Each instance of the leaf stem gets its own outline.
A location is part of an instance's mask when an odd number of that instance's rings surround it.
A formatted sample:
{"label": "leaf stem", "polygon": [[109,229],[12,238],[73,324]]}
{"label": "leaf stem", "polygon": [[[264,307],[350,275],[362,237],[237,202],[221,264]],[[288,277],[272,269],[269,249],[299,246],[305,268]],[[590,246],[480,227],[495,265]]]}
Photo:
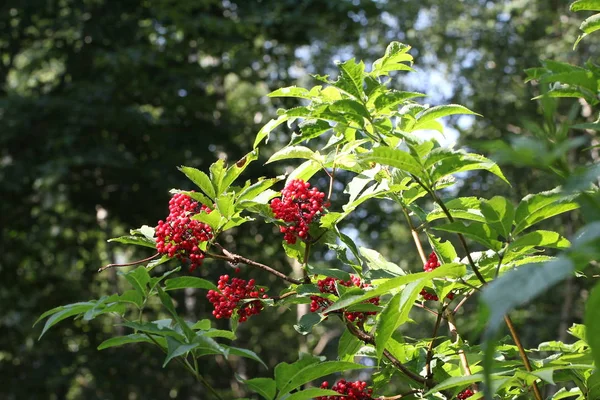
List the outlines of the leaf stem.
{"label": "leaf stem", "polygon": [[[456,323],[453,312],[446,312],[446,318],[448,322],[448,326],[451,334],[455,342],[456,346],[459,346],[461,338],[456,327]],[[472,373],[465,353],[463,349],[459,348],[457,351],[461,362],[461,365],[466,375],[468,376],[472,375]],[[478,387],[475,382],[471,386],[473,392],[479,392]]]}
{"label": "leaf stem", "polygon": [[268,266],[250,259],[244,257],[230,252],[218,244],[214,244],[225,254],[223,255],[209,253],[205,253],[206,257],[210,258],[223,260],[235,265],[236,264],[240,263],[259,268],[264,270],[274,275],[287,282],[299,285],[303,283],[302,281],[294,278],[289,277],[282,273]]}
{"label": "leaf stem", "polygon": [[144,259],[131,262],[127,263],[120,263],[122,264],[117,263],[109,264],[98,269],[98,272],[101,272],[105,270],[110,268],[123,267],[131,266],[141,264],[152,260],[160,256],[160,253],[156,253],[156,254]]}
{"label": "leaf stem", "polygon": [[431,379],[433,376],[431,368],[431,363],[433,356],[433,351],[434,345],[438,330],[441,324],[443,314],[447,306],[446,305],[442,305],[439,310],[438,313],[432,334],[432,338],[427,350],[426,361],[426,374],[428,379]]}

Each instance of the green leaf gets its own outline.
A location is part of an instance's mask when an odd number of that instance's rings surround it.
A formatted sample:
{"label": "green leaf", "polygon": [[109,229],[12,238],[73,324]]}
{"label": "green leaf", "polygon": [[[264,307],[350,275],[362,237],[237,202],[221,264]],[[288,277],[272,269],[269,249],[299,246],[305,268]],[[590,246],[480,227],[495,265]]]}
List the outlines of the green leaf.
{"label": "green leaf", "polygon": [[404,151],[387,147],[376,147],[370,152],[363,155],[361,159],[366,162],[373,162],[397,168],[419,177],[423,177],[424,173],[423,168],[419,162],[412,156],[408,153]]}
{"label": "green leaf", "polygon": [[234,207],[234,199],[235,193],[231,192],[230,193],[226,193],[219,196],[216,200],[216,208],[219,212],[225,219],[230,220],[233,216],[235,212]]}
{"label": "green leaf", "polygon": [[600,0],[577,0],[570,5],[570,11],[574,12],[581,11],[600,11]]}
{"label": "green leaf", "polygon": [[167,353],[166,357],[162,366],[164,368],[173,358],[187,354],[189,352],[195,348],[198,347],[198,343],[189,343],[191,344],[182,343],[173,338],[169,336],[166,338],[167,344]]}
{"label": "green leaf", "polygon": [[410,283],[401,291],[394,296],[379,315],[375,331],[375,341],[377,358],[381,359],[388,341],[396,330],[399,327],[407,321],[409,313],[420,292],[425,284],[426,278],[421,279]]}
{"label": "green leaf", "polygon": [[572,200],[573,196],[568,196],[560,192],[560,187],[555,190],[528,195],[522,199],[516,210],[515,217],[515,227],[512,235],[516,235],[525,229],[539,222],[556,215],[579,208],[578,204]]}
{"label": "green leaf", "polygon": [[529,264],[509,271],[484,287],[481,296],[481,301],[487,306],[490,311],[486,332],[486,337],[491,338],[501,325],[505,315],[515,308],[533,299],[557,283],[572,275],[574,270],[574,264],[569,258],[561,256],[556,259],[542,264]]}
{"label": "green leaf", "polygon": [[434,227],[433,228],[434,230],[438,230],[455,233],[459,233],[477,242],[482,244],[488,248],[493,250],[498,251],[502,248],[502,243],[497,240],[498,234],[489,226],[483,223],[476,222],[472,222],[468,225],[467,225],[461,221],[456,221],[454,222]]}
{"label": "green leaf", "polygon": [[250,359],[251,359],[258,362],[267,369],[268,369],[268,367],[265,363],[256,353],[252,351],[247,349],[230,346],[227,346],[223,345],[224,348],[227,349],[229,354]]}
{"label": "green leaf", "polygon": [[310,400],[314,399],[319,396],[339,396],[338,392],[331,390],[324,389],[318,388],[309,388],[304,390],[296,392],[285,398],[285,400]]}
{"label": "green leaf", "polygon": [[219,196],[223,191],[223,183],[226,171],[225,167],[225,163],[224,159],[218,159],[217,161],[211,164],[209,168],[210,174],[210,180],[215,191],[215,197]]}
{"label": "green leaf", "polygon": [[406,63],[412,64],[413,57],[408,52],[412,47],[396,41],[392,41],[387,47],[384,56],[378,59],[373,63],[370,75],[374,77],[385,76],[389,75],[390,72],[397,71],[412,71],[409,65],[403,64]]}
{"label": "green leaf", "polygon": [[201,278],[190,276],[183,276],[166,280],[164,290],[166,291],[180,289],[190,288],[194,288],[212,290],[218,290],[215,284],[207,280]]}
{"label": "green leaf", "polygon": [[204,205],[211,207],[213,206],[213,200],[208,197],[202,193],[201,192],[189,191],[184,191],[176,189],[171,189],[169,192],[172,194],[176,194],[181,193]]}
{"label": "green leaf", "polygon": [[231,185],[243,172],[251,162],[258,159],[258,151],[254,150],[243,157],[226,170],[221,187],[221,189],[224,193]]}
{"label": "green leaf", "polygon": [[362,341],[352,334],[349,330],[345,329],[342,335],[339,340],[338,345],[338,352],[337,352],[339,360],[344,361],[353,361],[355,355],[360,349],[363,345]]}
{"label": "green leaf", "polygon": [[451,263],[455,261],[458,257],[456,251],[454,247],[450,241],[444,241],[430,234],[428,236],[430,243],[438,257],[442,262],[442,264]]}
{"label": "green leaf", "polygon": [[278,399],[282,399],[282,395],[286,394],[308,382],[321,377],[338,372],[367,368],[366,366],[350,362],[340,361],[328,361],[326,362],[320,363],[316,366],[310,365],[302,369],[292,376],[290,380],[281,388]]}
{"label": "green leaf", "polygon": [[426,95],[421,93],[416,92],[394,91],[390,91],[383,93],[374,100],[374,105],[378,113],[388,111],[399,105],[403,103],[410,98],[421,97]]}
{"label": "green leaf", "polygon": [[145,332],[163,337],[169,336],[177,338],[181,341],[184,341],[184,336],[175,330],[171,328],[172,320],[170,319],[166,319],[164,320],[160,320],[149,322],[140,323],[136,322],[126,322],[120,325],[139,331]]}
{"label": "green leaf", "polygon": [[314,312],[310,312],[305,314],[299,319],[298,324],[294,324],[294,328],[299,334],[306,335],[312,331],[312,328],[323,320],[323,317],[318,313]]}
{"label": "green leaf", "polygon": [[144,236],[140,236],[126,235],[128,236],[123,236],[116,238],[112,238],[107,241],[110,242],[115,242],[125,244],[129,244],[147,247],[155,249],[156,247],[156,243],[154,239],[150,239]]}
{"label": "green leaf", "polygon": [[304,88],[295,86],[280,88],[272,92],[267,95],[269,97],[288,97],[308,99],[312,99],[314,96],[314,94],[311,94],[312,90],[310,91]]}
{"label": "green leaf", "polygon": [[386,275],[384,276],[377,276],[378,278],[385,277],[399,276],[406,275],[406,272],[402,270],[399,266],[394,263],[387,260],[378,252],[374,250],[363,247],[359,247],[360,254],[365,258],[371,272],[375,271],[382,272]]}
{"label": "green leaf", "polygon": [[431,272],[424,272],[412,274],[384,280],[375,287],[361,295],[352,294],[342,295],[339,300],[327,308],[326,312],[331,312],[337,310],[342,309],[384,294],[392,293],[403,286],[421,279],[429,280],[435,278],[457,278],[466,275],[466,269],[465,265],[457,263],[449,263],[443,265]]}
{"label": "green leaf", "polygon": [[275,368],[274,373],[276,384],[279,389],[283,388],[291,379],[298,372],[308,366],[315,365],[324,359],[324,357],[319,357],[304,353],[301,353],[299,360],[291,364],[284,362],[279,363]]}
{"label": "green leaf", "polygon": [[53,326],[59,322],[67,318],[81,314],[83,314],[94,307],[95,302],[81,302],[79,303],[75,303],[64,306],[57,307],[42,314],[34,324],[34,326],[41,320],[45,318],[50,315],[43,328],[38,340]]}
{"label": "green leaf", "polygon": [[340,71],[338,79],[333,85],[360,100],[363,98],[364,92],[363,88],[364,70],[365,67],[362,61],[357,64],[353,58],[343,63],[338,63],[338,67]]}
{"label": "green leaf", "polygon": [[269,158],[265,165],[273,162],[282,160],[287,159],[301,158],[302,159],[308,159],[310,160],[314,158],[315,154],[312,150],[304,146],[288,146],[278,151]]}
{"label": "green leaf", "polygon": [[[330,111],[337,113],[346,114],[353,114],[361,118],[370,119],[370,115],[368,111],[363,104],[355,100],[349,99],[344,99],[336,101],[329,106]],[[364,123],[360,123],[361,127]]]}
{"label": "green leaf", "polygon": [[[460,197],[443,202],[454,219],[461,219],[480,222],[485,222],[485,218],[481,211],[481,200],[476,197]],[[434,209],[427,215],[426,220],[429,222],[447,217],[443,209],[436,204]]]}
{"label": "green leaf", "polygon": [[295,119],[295,117],[291,117],[287,115],[283,114],[276,119],[272,119],[260,129],[254,141],[253,148],[256,149],[260,143],[266,138],[268,143],[268,137],[271,131],[283,123],[291,119]]}
{"label": "green leaf", "polygon": [[169,312],[182,330],[187,338],[190,340],[195,337],[197,337],[196,333],[192,330],[189,326],[177,313],[172,301],[171,297],[158,285],[157,289],[160,300],[163,305]]}
{"label": "green leaf", "polygon": [[287,184],[290,180],[297,179],[301,179],[307,181],[315,174],[322,169],[321,164],[313,160],[310,160],[303,163],[294,170],[287,178],[286,182]]}
{"label": "green leaf", "polygon": [[593,288],[585,306],[585,322],[587,342],[589,343],[596,365],[600,365],[600,284],[598,284]]}
{"label": "green leaf", "polygon": [[259,394],[267,400],[271,400],[274,399],[276,392],[276,385],[274,380],[269,378],[255,378],[249,380],[243,381],[251,390]]}
{"label": "green leaf", "polygon": [[210,179],[204,172],[192,167],[181,166],[179,169],[182,172],[197,186],[201,189],[204,194],[205,194],[213,200],[216,196],[216,194]]}
{"label": "green leaf", "polygon": [[433,181],[436,182],[447,176],[461,172],[476,170],[485,170],[492,173],[497,176],[505,182],[510,184],[496,163],[481,155],[459,151],[453,151],[453,154],[446,156],[435,164],[431,169],[431,176]]}
{"label": "green leaf", "polygon": [[586,19],[581,23],[580,28],[586,34],[590,34],[596,31],[596,30],[600,29],[600,14],[596,14]]}
{"label": "green leaf", "polygon": [[271,187],[276,183],[285,178],[281,176],[276,178],[264,179],[260,180],[240,192],[237,199],[237,202],[240,203],[247,200],[252,201],[256,197]]}
{"label": "green leaf", "polygon": [[511,229],[515,212],[513,204],[507,199],[501,196],[496,196],[489,200],[485,200],[481,202],[481,211],[488,224],[505,238],[508,239]]}
{"label": "green leaf", "polygon": [[150,281],[150,277],[147,270],[144,266],[139,266],[133,270],[126,272],[119,272],[119,275],[122,275],[144,298],[149,293],[148,285]]}
{"label": "green leaf", "polygon": [[[474,383],[483,381],[484,377],[483,374],[476,373],[478,374],[474,374],[466,376],[457,376],[449,378],[442,382],[437,385],[425,394],[425,396],[429,396],[443,390],[450,389],[456,387],[464,387]],[[492,374],[492,379],[501,379],[507,374],[512,371],[503,372]]]}
{"label": "green leaf", "polygon": [[556,232],[544,230],[535,230],[537,231],[530,232],[518,238],[509,244],[507,251],[516,250],[525,247],[541,247],[562,248],[566,248],[570,246],[570,241]]}
{"label": "green leaf", "polygon": [[460,114],[474,115],[481,116],[481,115],[474,112],[463,106],[455,104],[451,104],[447,105],[443,105],[437,106],[427,109],[420,113],[418,117],[417,122],[413,129],[414,130],[420,129],[428,123],[430,122],[446,116]]}
{"label": "green leaf", "polygon": [[120,346],[125,344],[145,342],[154,344],[146,335],[140,334],[130,334],[130,335],[115,337],[108,339],[104,341],[98,346],[97,350],[102,350],[113,347]]}
{"label": "green leaf", "polygon": [[320,136],[324,133],[328,131],[332,128],[329,122],[322,120],[306,120],[299,126],[301,134],[300,135],[294,134],[290,143],[290,145],[295,145],[304,141],[308,141],[312,139]]}

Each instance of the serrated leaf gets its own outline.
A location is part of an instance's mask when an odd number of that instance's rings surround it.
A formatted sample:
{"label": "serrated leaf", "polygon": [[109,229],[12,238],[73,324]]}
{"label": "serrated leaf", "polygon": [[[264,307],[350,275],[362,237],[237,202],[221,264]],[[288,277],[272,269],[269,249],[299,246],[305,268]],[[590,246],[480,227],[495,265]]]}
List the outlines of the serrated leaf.
{"label": "serrated leaf", "polygon": [[496,196],[489,200],[485,200],[481,202],[481,211],[488,224],[505,238],[508,239],[511,230],[515,212],[513,204],[507,199],[501,196]]}
{"label": "serrated leaf", "polygon": [[182,172],[197,186],[201,189],[203,193],[213,200],[214,200],[216,194],[211,180],[206,173],[195,168],[183,166],[179,167],[179,169]]}
{"label": "serrated leaf", "polygon": [[147,247],[155,249],[156,245],[155,241],[144,236],[140,236],[126,235],[128,236],[123,236],[116,238],[112,238],[107,241],[110,242],[115,242],[125,244],[129,244]]}
{"label": "serrated leaf", "polygon": [[313,327],[318,324],[323,320],[322,316],[318,313],[314,312],[310,312],[305,314],[299,319],[298,324],[294,324],[294,329],[299,333],[303,335],[307,335],[311,332]]}
{"label": "serrated leaf", "polygon": [[301,179],[307,181],[314,175],[322,169],[322,166],[318,162],[311,160],[306,161],[296,168],[288,177],[286,181],[286,185],[290,181],[294,179]]}
{"label": "serrated leaf", "polygon": [[402,63],[412,64],[413,57],[408,52],[412,47],[396,41],[392,41],[387,47],[384,56],[376,60],[373,64],[370,75],[374,77],[383,76],[387,76],[390,72],[397,71],[412,71],[412,68],[408,65]]}
{"label": "serrated leaf", "polygon": [[294,135],[291,140],[290,145],[295,145],[304,141],[308,141],[312,139],[320,136],[331,129],[331,125],[327,121],[321,120],[307,120],[299,126],[301,135]]}
{"label": "serrated leaf", "polygon": [[453,155],[446,157],[435,164],[431,169],[432,181],[437,182],[449,175],[472,170],[486,170],[497,176],[505,182],[510,184],[497,164],[483,156],[476,154],[457,151]]}
{"label": "serrated leaf", "polygon": [[228,168],[224,176],[223,181],[221,187],[221,191],[225,193],[231,185],[244,171],[250,163],[258,159],[258,150],[254,150],[243,157],[235,163]]}
{"label": "serrated leaf", "polygon": [[288,87],[280,88],[272,92],[267,95],[269,97],[288,97],[308,99],[312,99],[314,96],[309,90],[301,87],[293,86]]}
{"label": "serrated leaf", "polygon": [[394,292],[403,286],[421,279],[431,279],[443,277],[448,278],[457,278],[466,275],[466,269],[465,265],[457,263],[450,263],[443,265],[431,272],[426,272],[416,273],[389,279],[386,279],[371,290],[365,290],[365,294],[359,295],[350,293],[347,295],[340,296],[339,300],[327,308],[325,311],[330,312],[351,306],[381,295]]}
{"label": "serrated leaf", "polygon": [[388,111],[396,107],[407,100],[411,98],[419,97],[423,97],[426,95],[421,93],[416,92],[394,91],[388,91],[390,92],[385,92],[378,96],[374,101],[374,105],[378,113]]}
{"label": "serrated leaf", "polygon": [[59,322],[67,318],[81,314],[83,314],[94,307],[95,302],[84,302],[82,303],[74,303],[69,305],[57,307],[42,314],[34,324],[34,326],[41,320],[49,316],[50,316],[46,322],[38,339],[39,340],[51,327],[55,325]]}
{"label": "serrated leaf", "polygon": [[283,175],[275,178],[265,179],[260,180],[240,192],[237,199],[238,204],[244,201],[250,201],[254,200],[254,198],[262,193],[284,178]]}
{"label": "serrated leaf", "polygon": [[[254,352],[250,350],[231,346],[227,346],[223,345],[224,348],[227,349],[229,354],[250,359],[259,362],[266,370],[268,367],[262,359]],[[211,332],[206,332],[209,333]]]}
{"label": "serrated leaf", "polygon": [[474,112],[463,106],[455,104],[450,104],[448,105],[443,105],[432,107],[423,111],[418,117],[417,121],[413,129],[414,130],[422,129],[430,122],[446,116],[459,114],[468,115],[473,115],[482,116],[479,114]]}
{"label": "serrated leaf", "polygon": [[282,160],[287,159],[301,158],[302,159],[308,159],[310,160],[314,158],[315,154],[312,150],[304,146],[288,146],[278,151],[269,158],[265,165],[273,162]]}
{"label": "serrated leaf", "polygon": [[147,343],[151,343],[153,344],[152,340],[145,335],[141,334],[130,334],[130,335],[115,337],[106,340],[101,343],[97,348],[97,350],[102,350],[113,347],[120,346],[125,344],[146,342]]}
{"label": "serrated leaf", "polygon": [[512,233],[515,235],[538,222],[559,214],[565,212],[578,208],[578,204],[572,201],[572,197],[567,196],[558,188],[551,191],[528,195],[522,199],[517,208],[515,214],[515,227]]}
{"label": "serrated leaf", "polygon": [[376,147],[370,152],[365,154],[360,158],[365,162],[373,162],[393,167],[419,177],[422,177],[424,173],[423,168],[421,165],[413,156],[406,152],[398,149],[394,149],[387,147]]}
{"label": "serrated leaf", "polygon": [[586,34],[590,34],[600,29],[600,13],[587,18],[581,23],[580,28]]}
{"label": "serrated leaf", "polygon": [[270,400],[274,399],[276,392],[276,385],[274,380],[269,378],[255,378],[249,380],[243,381],[251,390],[263,396],[266,400]]}
{"label": "serrated leaf", "polygon": [[[378,252],[372,249],[367,248],[363,247],[359,247],[360,254],[364,257],[366,261],[370,271],[380,271],[386,273],[386,277],[399,276],[406,275],[406,272],[402,270],[399,266],[394,263],[387,260]],[[385,276],[378,276],[379,279]]]}
{"label": "serrated leaf", "polygon": [[136,322],[126,322],[121,325],[138,331],[145,332],[163,337],[170,336],[179,339],[181,342],[185,339],[183,335],[170,327],[172,323],[172,319],[168,319],[164,320],[160,320],[149,322],[140,323]]}
{"label": "serrated leaf", "polygon": [[346,328],[339,340],[338,345],[338,359],[342,361],[353,361],[355,355],[360,349],[363,345],[363,342],[351,333]]}
{"label": "serrated leaf", "polygon": [[556,232],[544,230],[539,230],[530,232],[516,239],[509,244],[507,251],[516,250],[523,247],[541,247],[562,248],[566,248],[570,246],[569,240]]}
{"label": "serrated leaf", "polygon": [[183,276],[166,280],[164,289],[165,291],[181,289],[190,288],[194,288],[210,290],[218,290],[215,284],[207,280],[201,278],[190,276]]}
{"label": "serrated leaf", "polygon": [[275,368],[274,373],[276,384],[279,389],[283,388],[291,379],[298,372],[308,366],[315,365],[320,362],[324,360],[324,357],[319,357],[311,355],[312,354],[301,353],[299,360],[291,364],[284,362],[279,363]]}
{"label": "serrated leaf", "polygon": [[253,148],[256,149],[261,142],[266,138],[268,143],[268,137],[272,130],[290,119],[296,119],[289,116],[284,114],[285,115],[281,115],[276,119],[272,119],[260,129],[254,141]]}
{"label": "serrated leaf", "polygon": [[502,248],[502,243],[497,240],[498,233],[489,226],[483,223],[473,222],[467,225],[461,221],[457,221],[434,227],[431,229],[455,233],[459,233],[493,250],[498,251]]}
{"label": "serrated leaf", "polygon": [[278,396],[278,400],[282,398],[282,396],[313,380],[333,373],[351,370],[368,368],[366,366],[350,362],[340,361],[329,361],[320,363],[316,366],[310,365],[302,369],[292,376],[290,380],[282,387]]}
{"label": "serrated leaf", "polygon": [[600,0],[578,0],[573,2],[570,6],[570,11],[574,12],[581,11],[600,11]]}
{"label": "serrated leaf", "polygon": [[340,393],[332,390],[317,388],[310,388],[295,392],[289,396],[284,399],[287,400],[311,400],[321,396],[334,396],[338,397]]}
{"label": "serrated leaf", "polygon": [[343,63],[338,63],[338,66],[340,73],[337,81],[332,85],[359,99],[362,99],[364,95],[363,84],[364,74],[364,64],[362,61],[357,64],[353,58]]}
{"label": "serrated leaf", "polygon": [[375,331],[375,341],[377,358],[381,359],[387,343],[392,336],[396,329],[406,322],[410,311],[420,292],[425,284],[425,278],[409,283],[404,289],[392,297],[384,309],[379,315]]}

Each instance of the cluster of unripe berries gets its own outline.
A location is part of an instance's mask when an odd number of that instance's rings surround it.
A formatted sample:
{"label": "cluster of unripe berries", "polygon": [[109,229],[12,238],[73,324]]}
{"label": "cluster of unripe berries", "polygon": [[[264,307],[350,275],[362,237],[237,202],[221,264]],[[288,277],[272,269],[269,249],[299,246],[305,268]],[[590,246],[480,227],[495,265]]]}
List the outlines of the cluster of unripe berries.
{"label": "cluster of unripe berries", "polygon": [[464,400],[474,395],[474,392],[468,388],[457,395],[457,399],[460,400]]}
{"label": "cluster of unripe berries", "polygon": [[[355,286],[361,288],[367,287],[369,285],[362,282],[360,278],[354,275],[351,275],[351,279],[347,281],[341,279],[330,277],[318,281],[317,285],[321,293],[330,293],[339,296],[336,285],[341,285],[347,287]],[[311,296],[310,312],[316,312],[326,308],[332,304],[331,300],[318,296]],[[344,311],[344,315],[346,319],[352,322],[364,322],[368,316],[376,314],[376,311],[352,312]],[[380,297],[374,297],[364,302],[369,303],[376,305],[379,305]]]}
{"label": "cluster of unripe berries", "polygon": [[194,200],[185,194],[180,193],[174,195],[169,202],[169,214],[166,219],[166,221],[160,220],[155,230],[157,251],[162,254],[166,254],[170,257],[176,257],[183,262],[190,262],[190,272],[201,265],[205,255],[199,247],[200,242],[206,242],[213,238],[211,227],[206,224],[192,219],[193,216],[201,212],[210,213],[212,210]]}
{"label": "cluster of unripe berries", "polygon": [[[338,382],[331,387],[331,390],[335,391],[345,396],[321,396],[314,398],[317,400],[368,400],[372,399],[372,389],[367,388],[366,382],[360,381],[348,382],[341,378]],[[329,385],[326,381],[321,384],[321,389],[329,389]]]}
{"label": "cluster of unripe berries", "polygon": [[[426,261],[423,268],[425,272],[431,272],[440,266],[439,260],[434,251],[429,255],[427,263]],[[421,289],[420,295],[426,300],[437,301],[439,300],[438,296],[434,293],[430,293],[425,289]],[[450,293],[445,297],[451,300],[454,298],[454,293]]]}
{"label": "cluster of unripe berries", "polygon": [[284,239],[287,243],[292,244],[296,243],[298,237],[304,240],[308,238],[309,234],[309,226],[313,219],[323,211],[324,207],[328,207],[328,203],[324,203],[325,194],[321,192],[315,187],[310,188],[309,183],[299,179],[292,179],[281,192],[281,198],[275,198],[271,201],[270,206],[276,218],[283,220],[288,225],[280,227],[280,232],[284,234]]}
{"label": "cluster of unripe berries", "polygon": [[260,300],[243,301],[250,299],[269,298],[264,292],[264,288],[256,288],[254,278],[247,281],[243,279],[237,278],[230,279],[229,274],[220,276],[217,286],[219,291],[211,290],[208,291],[207,297],[214,307],[212,314],[218,319],[230,319],[236,307],[238,310],[239,322],[244,322],[252,315],[258,314],[265,308]]}

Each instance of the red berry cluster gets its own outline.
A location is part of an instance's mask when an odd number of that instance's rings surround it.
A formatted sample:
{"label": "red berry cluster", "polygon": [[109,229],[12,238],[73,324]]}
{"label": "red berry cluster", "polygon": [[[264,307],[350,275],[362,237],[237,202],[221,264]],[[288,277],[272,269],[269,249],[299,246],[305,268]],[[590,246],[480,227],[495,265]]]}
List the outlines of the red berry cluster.
{"label": "red berry cluster", "polygon": [[[208,300],[213,304],[214,308],[213,315],[218,319],[222,318],[227,319],[231,318],[233,312],[243,300],[248,299],[268,298],[263,288],[256,288],[254,278],[248,281],[238,278],[230,279],[229,275],[221,275],[217,285],[219,291],[209,290],[207,296]],[[264,306],[259,300],[245,302],[238,308],[239,322],[245,322],[249,316],[258,314],[263,310]]]}
{"label": "red berry cluster", "polygon": [[309,225],[313,220],[315,216],[323,211],[324,207],[328,207],[328,203],[324,203],[325,194],[321,192],[315,187],[310,188],[309,183],[299,179],[292,179],[281,192],[282,198],[275,198],[271,201],[270,206],[277,219],[281,219],[289,225],[280,227],[280,232],[284,234],[284,239],[288,244],[295,244],[298,237],[303,240],[309,237]]}
{"label": "red berry cluster", "polygon": [[468,389],[465,390],[457,395],[457,399],[460,400],[464,400],[474,395],[474,393],[472,390]]}
{"label": "red berry cluster", "polygon": [[[329,277],[326,278],[317,282],[320,293],[330,293],[339,296],[338,292],[336,288],[336,284],[348,287],[355,286],[361,288],[367,287],[369,285],[362,282],[360,278],[354,275],[351,275],[351,279],[347,281],[342,280],[337,278]],[[311,300],[310,309],[312,313],[322,309],[325,309],[333,303],[329,300],[319,296],[311,296]],[[353,322],[355,321],[364,322],[368,316],[376,314],[374,311],[356,312],[346,312],[345,310],[344,315],[349,321]],[[375,305],[379,305],[380,297],[375,297],[368,300],[364,303],[370,303]]]}
{"label": "red berry cluster", "polygon": [[[320,396],[314,399],[319,400],[368,400],[372,399],[372,389],[367,388],[366,382],[360,381],[348,382],[343,379],[341,379],[330,389],[346,396]],[[321,384],[321,389],[328,389],[330,385],[326,381]]]}
{"label": "red berry cluster", "polygon": [[[440,266],[438,258],[434,251],[429,255],[427,263],[426,261],[423,268],[425,272],[431,272]],[[439,300],[438,296],[434,293],[429,293],[426,289],[422,289],[420,293],[422,297],[426,300],[437,301]],[[453,293],[450,293],[445,297],[451,300],[455,297]]]}
{"label": "red berry cluster", "polygon": [[157,251],[170,257],[176,257],[183,262],[190,261],[190,272],[201,265],[204,258],[204,254],[199,248],[199,243],[209,241],[213,237],[211,228],[208,225],[192,219],[191,217],[203,211],[209,213],[213,211],[206,206],[195,201],[185,194],[180,193],[174,195],[169,202],[169,214],[165,221],[160,220],[155,230]]}

